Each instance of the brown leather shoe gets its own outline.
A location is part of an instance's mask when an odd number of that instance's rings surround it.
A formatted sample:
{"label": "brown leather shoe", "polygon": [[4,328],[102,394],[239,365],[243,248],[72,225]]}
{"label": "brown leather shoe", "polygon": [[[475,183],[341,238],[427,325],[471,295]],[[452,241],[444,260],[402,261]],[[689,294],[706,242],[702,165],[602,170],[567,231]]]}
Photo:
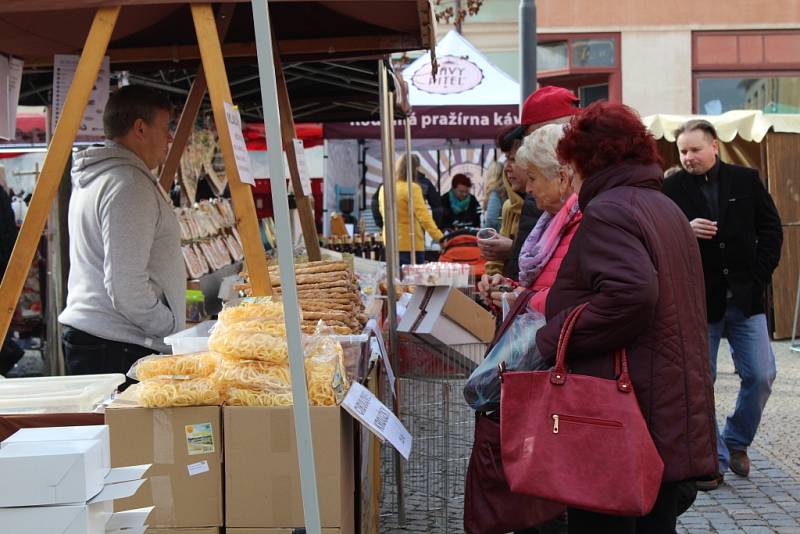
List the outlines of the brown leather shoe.
{"label": "brown leather shoe", "polygon": [[729,467],[734,473],[742,477],[748,477],[750,470],[750,462],[746,450],[730,449],[730,460]]}
{"label": "brown leather shoe", "polygon": [[716,473],[715,475],[702,479],[695,481],[695,485],[699,491],[712,491],[717,489],[721,486],[724,481],[724,475],[721,473]]}

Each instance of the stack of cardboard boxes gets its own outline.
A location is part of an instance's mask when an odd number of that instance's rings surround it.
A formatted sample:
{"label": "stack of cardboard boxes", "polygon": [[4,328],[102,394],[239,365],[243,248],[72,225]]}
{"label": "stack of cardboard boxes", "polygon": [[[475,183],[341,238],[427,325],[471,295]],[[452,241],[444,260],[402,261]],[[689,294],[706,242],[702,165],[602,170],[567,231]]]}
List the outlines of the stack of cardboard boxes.
{"label": "stack of cardboard boxes", "polygon": [[0,444],[0,527],[3,532],[18,534],[138,534],[144,532],[152,506],[113,514],[113,500],[133,496],[143,483],[142,477],[150,466],[142,465],[112,469],[109,451],[110,444],[108,426],[100,425],[81,427],[37,428],[20,430]]}
{"label": "stack of cardboard boxes", "polygon": [[[149,479],[137,496],[117,502],[116,510],[135,508],[150,500],[155,506],[148,534],[218,534],[223,526],[228,534],[288,534],[304,525],[301,490],[292,411],[290,407],[224,407],[212,406],[154,409],[139,407],[134,392],[117,399],[106,411],[106,421],[111,429],[111,464],[152,463]],[[354,532],[355,487],[352,418],[339,407],[310,407],[322,525],[324,534],[350,534]]]}

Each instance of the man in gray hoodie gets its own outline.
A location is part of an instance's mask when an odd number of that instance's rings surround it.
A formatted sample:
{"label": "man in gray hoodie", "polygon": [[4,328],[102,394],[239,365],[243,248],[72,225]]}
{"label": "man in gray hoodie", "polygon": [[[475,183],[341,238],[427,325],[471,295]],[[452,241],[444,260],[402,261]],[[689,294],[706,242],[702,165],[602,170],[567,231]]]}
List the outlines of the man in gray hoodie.
{"label": "man in gray hoodie", "polygon": [[106,141],[104,146],[88,148],[76,155],[72,170],[72,194],[69,207],[70,263],[67,304],[59,319],[64,326],[63,343],[68,374],[126,373],[133,362],[145,355],[169,351],[162,338],[185,327],[185,304],[186,274],[181,250],[180,229],[170,200],[151,171],[163,163],[172,139],[170,127],[171,105],[163,95],[144,86],[126,86],[111,94],[103,116]]}

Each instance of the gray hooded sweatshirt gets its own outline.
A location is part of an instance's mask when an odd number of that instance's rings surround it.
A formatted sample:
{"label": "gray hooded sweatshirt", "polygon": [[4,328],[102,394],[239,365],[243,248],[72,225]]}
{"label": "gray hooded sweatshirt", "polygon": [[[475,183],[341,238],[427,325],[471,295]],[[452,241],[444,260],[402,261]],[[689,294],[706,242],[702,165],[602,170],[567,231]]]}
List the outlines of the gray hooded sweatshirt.
{"label": "gray hooded sweatshirt", "polygon": [[138,156],[120,145],[107,141],[104,147],[93,147],[76,154],[72,171],[72,193],[69,207],[70,267],[66,308],[58,318],[61,323],[104,339],[139,345],[167,353],[170,349],[163,342],[163,338],[185,327],[185,306],[186,274],[181,248],[180,229],[171,204],[152,173]]}

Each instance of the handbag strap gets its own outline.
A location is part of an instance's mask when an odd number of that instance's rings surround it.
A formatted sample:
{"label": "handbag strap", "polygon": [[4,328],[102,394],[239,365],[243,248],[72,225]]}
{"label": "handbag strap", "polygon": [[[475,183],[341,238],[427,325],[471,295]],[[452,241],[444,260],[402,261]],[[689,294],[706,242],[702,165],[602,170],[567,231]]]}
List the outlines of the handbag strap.
{"label": "handbag strap", "polygon": [[[562,385],[566,382],[566,378],[568,373],[566,366],[566,357],[568,345],[579,316],[588,305],[588,303],[582,303],[571,310],[566,319],[560,333],[558,342],[555,366],[551,369],[550,382],[556,385]],[[619,390],[626,393],[633,391],[632,385],[629,374],[627,355],[625,348],[622,348],[615,351],[615,370],[617,385]]]}

